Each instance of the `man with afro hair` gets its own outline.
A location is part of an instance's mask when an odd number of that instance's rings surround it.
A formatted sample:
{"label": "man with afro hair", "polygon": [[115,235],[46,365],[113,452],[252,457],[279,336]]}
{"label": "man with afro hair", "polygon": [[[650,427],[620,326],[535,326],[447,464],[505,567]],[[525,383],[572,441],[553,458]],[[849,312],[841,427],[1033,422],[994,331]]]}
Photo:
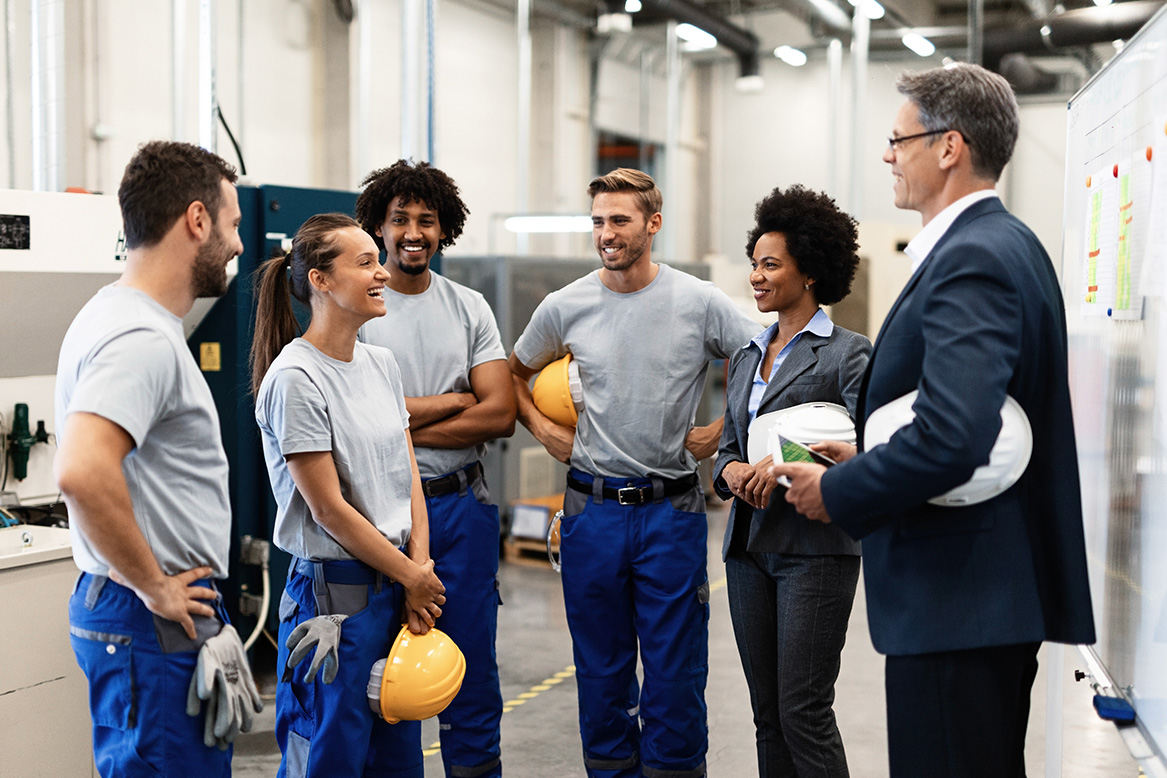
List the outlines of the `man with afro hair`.
{"label": "man with afro hair", "polygon": [[386,316],[369,321],[360,332],[362,342],[391,348],[401,369],[409,422],[430,523],[430,552],[447,598],[436,626],[451,636],[466,656],[467,672],[459,695],[439,717],[442,758],[446,775],[466,778],[501,776],[499,725],[503,707],[495,653],[498,598],[497,590],[499,514],[489,495],[479,461],[487,441],[513,434],[517,406],[495,316],[482,295],[431,270],[430,262],[437,251],[451,246],[463,230],[468,211],[451,176],[427,163],[401,160],[364,177],[355,217],[387,256]]}

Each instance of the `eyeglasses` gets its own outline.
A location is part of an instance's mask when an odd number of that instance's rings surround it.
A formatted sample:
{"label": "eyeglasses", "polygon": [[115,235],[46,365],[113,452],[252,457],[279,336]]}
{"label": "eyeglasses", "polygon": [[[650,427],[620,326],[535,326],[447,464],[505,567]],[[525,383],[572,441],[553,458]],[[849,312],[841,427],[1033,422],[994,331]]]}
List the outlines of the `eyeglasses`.
{"label": "eyeglasses", "polygon": [[933,135],[941,134],[951,131],[947,129],[941,129],[900,137],[888,137],[888,148],[894,152],[898,145],[912,140]]}

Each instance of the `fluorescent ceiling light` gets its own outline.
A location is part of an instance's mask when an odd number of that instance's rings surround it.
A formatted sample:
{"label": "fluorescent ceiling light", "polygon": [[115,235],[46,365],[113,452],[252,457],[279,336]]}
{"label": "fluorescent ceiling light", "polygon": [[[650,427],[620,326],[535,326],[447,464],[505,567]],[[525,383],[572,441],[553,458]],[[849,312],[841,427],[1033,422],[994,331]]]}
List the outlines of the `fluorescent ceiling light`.
{"label": "fluorescent ceiling light", "polygon": [[693,25],[686,23],[678,25],[676,29],[677,36],[688,43],[690,50],[699,50],[712,49],[717,45],[717,41],[716,37],[702,29]]}
{"label": "fluorescent ceiling light", "polygon": [[800,50],[787,45],[783,45],[776,48],[773,53],[775,57],[792,66],[796,67],[800,67],[806,64],[807,60],[807,55]]}
{"label": "fluorescent ceiling light", "polygon": [[1093,0],[1094,5],[1101,7],[1102,6],[1106,6],[1111,4],[1112,0]]}
{"label": "fluorescent ceiling light", "polygon": [[636,13],[642,10],[642,4],[641,0],[626,0],[624,7],[626,13],[633,14],[631,13]]}
{"label": "fluorescent ceiling light", "polygon": [[904,45],[918,55],[922,57],[928,57],[935,53],[935,45],[925,37],[913,32],[908,32],[902,36],[901,40]]}
{"label": "fluorescent ceiling light", "polygon": [[504,225],[507,230],[514,233],[588,233],[592,231],[592,220],[590,215],[525,215],[508,217],[504,220]]}
{"label": "fluorescent ceiling light", "polygon": [[619,32],[628,33],[632,31],[632,17],[626,13],[607,13],[598,15],[596,31],[600,34],[609,34],[615,32]]}
{"label": "fluorescent ceiling light", "polygon": [[863,15],[872,20],[882,19],[885,14],[885,8],[876,0],[848,0],[853,7],[859,8]]}

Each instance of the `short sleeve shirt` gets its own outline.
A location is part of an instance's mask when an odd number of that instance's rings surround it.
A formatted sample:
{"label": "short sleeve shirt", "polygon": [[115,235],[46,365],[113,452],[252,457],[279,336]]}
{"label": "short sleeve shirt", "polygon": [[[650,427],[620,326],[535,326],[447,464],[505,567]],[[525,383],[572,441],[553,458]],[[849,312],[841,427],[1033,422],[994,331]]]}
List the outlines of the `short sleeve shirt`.
{"label": "short sleeve shirt", "polygon": [[545,297],[515,346],[515,356],[527,367],[538,369],[570,352],[579,368],[584,405],[577,426],[571,466],[604,477],[684,477],[694,472],[697,461],[683,444],[693,424],[710,359],[727,358],[762,329],[712,284],[662,264],[655,278],[643,289],[630,293],[618,293],[606,288],[596,271]]}
{"label": "short sleeve shirt", "polygon": [[256,401],[256,416],[277,509],[274,545],[297,557],[319,561],[355,558],[314,521],[305,499],[293,481],[285,458],[292,454],[330,451],[335,464],[343,497],[389,541],[400,548],[408,541],[411,527],[411,471],[405,431],[408,425],[399,370],[391,351],[357,342],[351,363],[330,358],[300,337],[288,344],[274,360],[262,382]]}
{"label": "short sleeve shirt", "polygon": [[[135,446],[122,463],[135,520],[164,574],[170,575],[208,564],[218,579],[227,577],[231,522],[228,488],[228,466],[213,398],[185,340],[181,320],[142,291],[113,284],[102,289],[82,308],[66,333],[59,356],[55,402],[57,435],[66,435],[65,417],[76,412],[92,413],[118,425],[130,435]],[[81,570],[96,575],[108,575],[109,564],[74,523],[71,528],[74,559]]]}
{"label": "short sleeve shirt", "polygon": [[[431,271],[429,287],[421,294],[407,295],[385,288],[386,315],[369,321],[361,329],[360,338],[363,342],[390,348],[401,370],[405,397],[418,397],[472,391],[469,376],[471,369],[486,362],[506,359],[494,314],[481,294]],[[464,449],[415,447],[415,454],[422,478],[431,478],[458,470],[481,458],[485,452],[485,446],[475,446]]]}

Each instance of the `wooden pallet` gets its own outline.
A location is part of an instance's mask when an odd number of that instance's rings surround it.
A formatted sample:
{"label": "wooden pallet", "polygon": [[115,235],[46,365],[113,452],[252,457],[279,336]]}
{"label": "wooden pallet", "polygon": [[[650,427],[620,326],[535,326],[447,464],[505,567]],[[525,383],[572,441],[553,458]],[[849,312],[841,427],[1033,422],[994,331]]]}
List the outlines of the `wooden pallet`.
{"label": "wooden pallet", "polygon": [[[504,560],[509,563],[527,566],[551,569],[551,564],[547,554],[547,547],[545,541],[535,539],[511,537],[504,542]],[[554,551],[558,552],[558,548],[553,546]]]}

